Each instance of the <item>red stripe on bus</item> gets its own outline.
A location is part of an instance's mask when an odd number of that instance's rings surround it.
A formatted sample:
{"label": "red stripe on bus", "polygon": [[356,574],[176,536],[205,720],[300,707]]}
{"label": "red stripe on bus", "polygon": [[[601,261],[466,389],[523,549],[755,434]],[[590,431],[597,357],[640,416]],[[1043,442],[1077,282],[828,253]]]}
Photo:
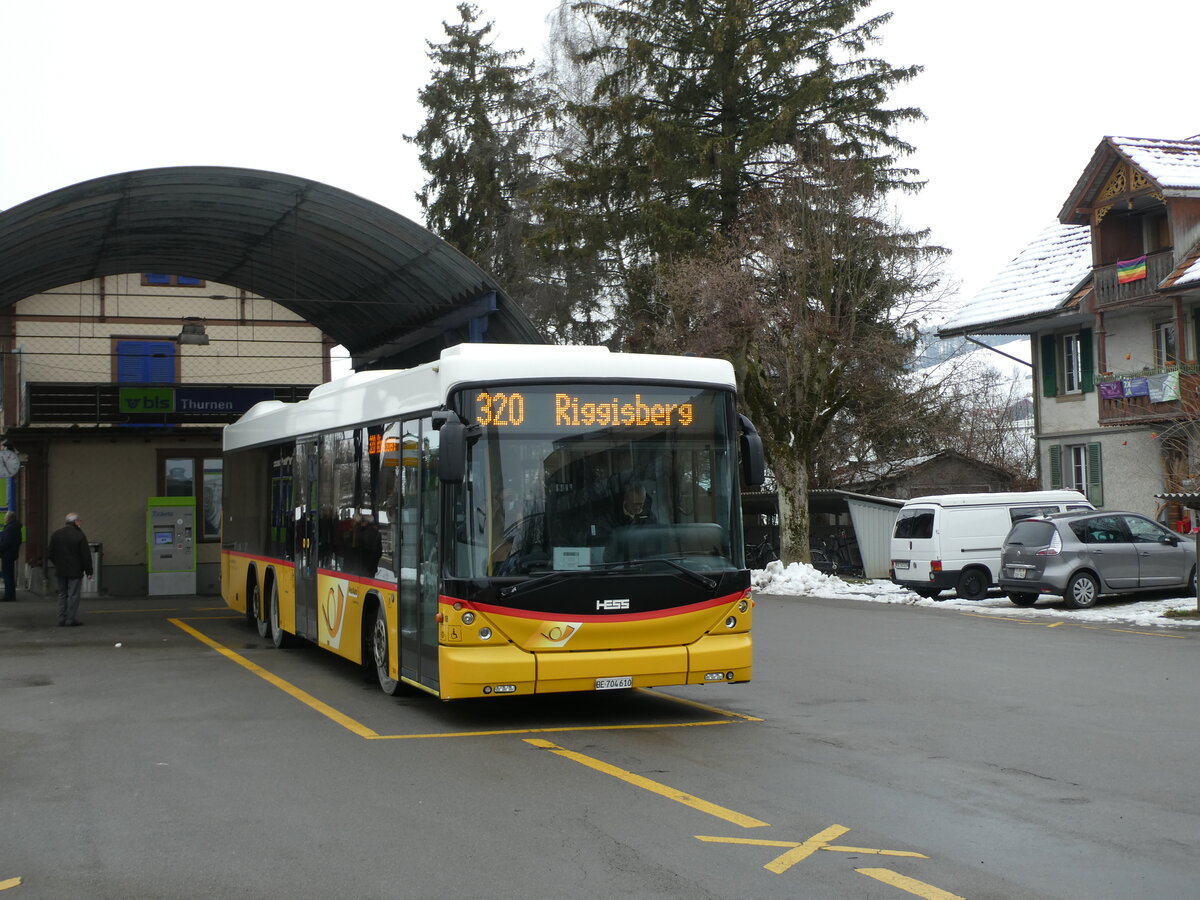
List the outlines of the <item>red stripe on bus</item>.
{"label": "red stripe on bus", "polygon": [[[322,568],[317,568],[317,574],[326,576],[394,591],[398,589],[397,583],[383,581],[372,578],[351,576],[346,573]],[[294,570],[294,563],[282,559],[257,555],[243,552],[226,550],[221,552],[229,556],[242,558],[272,564],[280,567]]]}
{"label": "red stripe on bus", "polygon": [[619,622],[642,621],[659,618],[665,618],[688,613],[702,611],[733,603],[747,595],[744,590],[723,597],[677,607],[673,607],[637,613],[617,614],[576,614],[552,613],[518,609],[462,600],[444,595],[439,598],[440,602],[450,605],[461,604],[462,607],[489,614],[528,619],[555,621],[608,622]]}

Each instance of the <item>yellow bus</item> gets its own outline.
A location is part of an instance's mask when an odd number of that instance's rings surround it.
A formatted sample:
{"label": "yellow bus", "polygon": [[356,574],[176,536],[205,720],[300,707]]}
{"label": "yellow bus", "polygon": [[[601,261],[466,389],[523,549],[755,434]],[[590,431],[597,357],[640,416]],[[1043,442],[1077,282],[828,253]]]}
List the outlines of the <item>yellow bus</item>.
{"label": "yellow bus", "polygon": [[738,483],[762,483],[762,443],[749,421],[736,412],[733,368],[723,360],[607,352],[605,348],[466,344],[444,350],[437,361],[405,370],[359,372],[318,387],[303,402],[261,402],[224,430],[222,597],[278,646],[303,638],[363,666],[390,695],[406,684],[445,699],[748,681],[751,676],[751,593],[742,537]]}

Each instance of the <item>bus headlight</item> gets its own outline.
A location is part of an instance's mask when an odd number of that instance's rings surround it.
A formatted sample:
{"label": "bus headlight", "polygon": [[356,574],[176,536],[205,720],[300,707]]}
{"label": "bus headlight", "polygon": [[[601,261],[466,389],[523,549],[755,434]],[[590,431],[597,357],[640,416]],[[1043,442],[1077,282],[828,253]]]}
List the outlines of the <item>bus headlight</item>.
{"label": "bus headlight", "polygon": [[737,621],[736,617],[731,615],[726,619],[725,623],[726,627],[731,629],[737,626]]}
{"label": "bus headlight", "polygon": [[472,611],[463,612],[462,619],[463,624],[467,625],[471,625],[475,620],[475,615]]}
{"label": "bus headlight", "polygon": [[486,626],[479,629],[478,635],[481,640],[489,640],[492,635],[492,630]]}
{"label": "bus headlight", "polygon": [[746,599],[742,599],[738,604],[738,612],[744,613],[748,610],[749,604]]}

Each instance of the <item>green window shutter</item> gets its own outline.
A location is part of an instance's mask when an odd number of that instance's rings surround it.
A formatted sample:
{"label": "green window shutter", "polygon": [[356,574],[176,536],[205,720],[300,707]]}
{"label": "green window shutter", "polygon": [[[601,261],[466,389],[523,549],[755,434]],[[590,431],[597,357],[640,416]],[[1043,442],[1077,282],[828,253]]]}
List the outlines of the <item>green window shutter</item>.
{"label": "green window shutter", "polygon": [[1200,359],[1200,307],[1193,312],[1193,342],[1191,352],[1183,354],[1186,360],[1195,360]]}
{"label": "green window shutter", "polygon": [[1043,335],[1041,339],[1041,370],[1043,397],[1053,397],[1057,394],[1056,373],[1056,347],[1057,343],[1054,335]]}
{"label": "green window shutter", "polygon": [[1098,442],[1087,443],[1087,473],[1088,483],[1086,492],[1089,500],[1095,507],[1103,507],[1103,488],[1101,446]]}
{"label": "green window shutter", "polygon": [[1049,465],[1050,489],[1061,489],[1063,486],[1062,469],[1062,459],[1063,447],[1060,445],[1052,445],[1048,448],[1049,456]]}
{"label": "green window shutter", "polygon": [[1095,373],[1093,350],[1092,328],[1081,328],[1079,334],[1081,373],[1081,389],[1084,393],[1094,391]]}

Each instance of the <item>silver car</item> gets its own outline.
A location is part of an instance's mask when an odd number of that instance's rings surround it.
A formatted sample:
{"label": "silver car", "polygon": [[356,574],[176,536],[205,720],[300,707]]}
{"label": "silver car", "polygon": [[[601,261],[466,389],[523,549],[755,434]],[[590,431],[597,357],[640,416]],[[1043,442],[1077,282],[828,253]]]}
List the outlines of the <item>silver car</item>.
{"label": "silver car", "polygon": [[1072,608],[1092,608],[1101,594],[1121,594],[1141,591],[1180,588],[1196,595],[1196,543],[1138,514],[1118,511],[1093,511],[1065,513],[1023,520],[1013,525],[1002,546],[999,586],[1016,606],[1032,606],[1042,594],[1062,595]]}

